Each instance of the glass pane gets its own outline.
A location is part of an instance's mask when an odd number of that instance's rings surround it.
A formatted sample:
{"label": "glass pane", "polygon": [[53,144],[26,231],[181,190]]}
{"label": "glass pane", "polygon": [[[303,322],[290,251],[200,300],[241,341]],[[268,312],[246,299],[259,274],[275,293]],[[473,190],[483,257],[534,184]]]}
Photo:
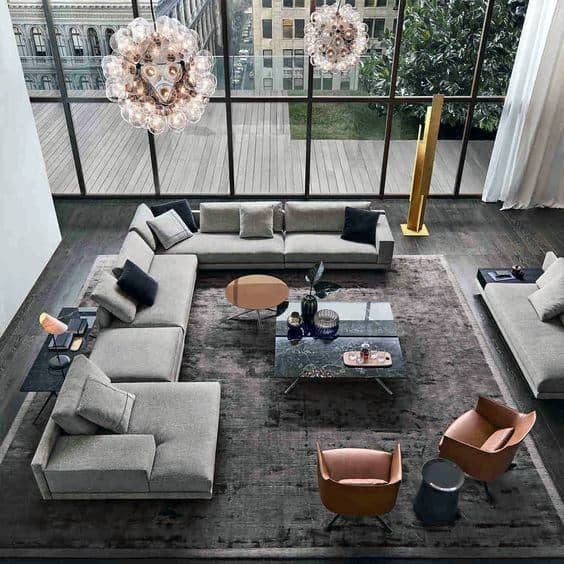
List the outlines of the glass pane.
{"label": "glass pane", "polygon": [[325,103],[313,105],[311,178],[310,185],[312,194],[374,194],[379,192],[379,188],[386,114],[385,106],[365,103]]}
{"label": "glass pane", "polygon": [[189,125],[180,133],[171,131],[156,137],[156,143],[161,193],[206,194],[229,193],[229,181],[225,105],[221,103],[210,103],[200,122],[194,125]]}
{"label": "glass pane", "polygon": [[233,109],[234,155],[235,189],[237,194],[267,194],[275,196],[304,193],[305,157],[305,123],[306,103],[234,103]]}
{"label": "glass pane", "polygon": [[469,95],[470,91],[484,16],[485,4],[484,0],[452,0],[448,2],[442,2],[435,0],[407,0],[398,75],[397,94],[403,96],[441,93],[445,95]]}
{"label": "glass pane", "polygon": [[477,103],[474,110],[473,123],[468,145],[466,159],[459,193],[482,195],[487,172],[502,110],[502,104],[484,103]]}
{"label": "glass pane", "polygon": [[44,16],[40,2],[31,6],[7,1],[13,26],[14,35],[24,72],[24,76],[28,91],[31,96],[59,96],[57,73],[56,74],[52,52]]}
{"label": "glass pane", "polygon": [[33,103],[32,107],[50,186],[52,194],[79,194],[80,192],[72,153],[62,104],[56,103]]}
{"label": "glass pane", "polygon": [[494,3],[493,16],[488,35],[481,77],[478,91],[479,95],[505,95],[508,85],[527,8],[528,0],[511,1],[503,0]]}
{"label": "glass pane", "polygon": [[[423,129],[426,111],[429,106],[424,104],[408,104],[395,107],[386,179],[386,194],[409,194],[411,189],[412,176],[419,126]],[[467,104],[444,104],[430,190],[430,194],[453,194],[456,175],[460,154],[464,124],[467,110]]]}
{"label": "glass pane", "polygon": [[154,193],[154,189],[150,159],[147,130],[132,127],[121,118],[118,105],[111,103],[85,103],[81,104],[72,104],[72,113],[86,186],[87,194],[141,194]]}

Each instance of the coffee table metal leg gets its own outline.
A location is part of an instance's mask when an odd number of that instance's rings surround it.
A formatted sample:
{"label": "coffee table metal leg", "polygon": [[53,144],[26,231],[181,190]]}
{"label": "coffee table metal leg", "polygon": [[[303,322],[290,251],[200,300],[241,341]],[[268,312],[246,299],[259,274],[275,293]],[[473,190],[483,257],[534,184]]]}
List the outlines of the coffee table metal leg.
{"label": "coffee table metal leg", "polygon": [[390,388],[383,383],[380,378],[376,378],[375,380],[387,393],[387,394],[392,396],[394,395]]}
{"label": "coffee table metal leg", "polygon": [[294,389],[298,383],[300,379],[298,376],[284,392],[285,396],[286,395]]}
{"label": "coffee table metal leg", "polygon": [[36,416],[33,421],[33,425],[37,425],[36,424],[43,412],[45,408],[49,402],[52,396],[53,397],[57,395],[53,392],[50,392],[47,398],[43,404],[40,410]]}
{"label": "coffee table metal leg", "polygon": [[262,329],[262,319],[260,310],[256,310],[257,316],[257,327],[258,329]]}
{"label": "coffee table metal leg", "polygon": [[237,319],[255,310],[250,310],[246,309],[242,311],[231,316],[226,319],[231,320]]}

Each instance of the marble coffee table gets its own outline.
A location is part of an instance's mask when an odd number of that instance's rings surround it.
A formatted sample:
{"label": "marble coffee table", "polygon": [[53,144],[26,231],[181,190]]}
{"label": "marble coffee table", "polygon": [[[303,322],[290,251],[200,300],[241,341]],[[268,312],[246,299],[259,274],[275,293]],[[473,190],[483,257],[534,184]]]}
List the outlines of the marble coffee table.
{"label": "marble coffee table", "polygon": [[[383,388],[390,396],[394,394],[386,383],[406,377],[405,364],[391,306],[388,302],[340,302],[322,301],[319,305],[319,309],[332,309],[338,313],[340,320],[338,336],[332,340],[322,340],[309,335],[297,340],[288,339],[287,317],[291,311],[300,311],[300,303],[290,302],[288,309],[277,317],[276,324],[274,377],[293,380],[285,392],[286,395],[300,382],[307,380],[350,380],[373,381]],[[371,349],[390,352],[392,359],[392,365],[387,367],[349,367],[344,364],[342,358],[344,352],[358,350],[364,342],[370,344]]]}

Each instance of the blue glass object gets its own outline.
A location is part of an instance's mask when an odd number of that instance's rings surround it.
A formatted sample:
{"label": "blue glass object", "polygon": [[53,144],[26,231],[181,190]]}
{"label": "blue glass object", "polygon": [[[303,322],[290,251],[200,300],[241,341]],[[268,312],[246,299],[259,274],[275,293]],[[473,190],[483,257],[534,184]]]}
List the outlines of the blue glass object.
{"label": "blue glass object", "polygon": [[334,339],[337,335],[339,327],[339,317],[336,311],[328,309],[322,309],[315,313],[313,322],[315,337],[326,340]]}

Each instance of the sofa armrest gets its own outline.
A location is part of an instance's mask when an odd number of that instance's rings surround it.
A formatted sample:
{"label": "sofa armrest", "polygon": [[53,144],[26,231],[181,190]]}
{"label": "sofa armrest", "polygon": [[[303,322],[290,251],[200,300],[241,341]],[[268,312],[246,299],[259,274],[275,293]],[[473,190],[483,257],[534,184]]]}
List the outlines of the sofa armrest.
{"label": "sofa armrest", "polygon": [[192,210],[193,215],[194,219],[195,222],[199,229],[200,225],[200,210]]}
{"label": "sofa armrest", "polygon": [[43,499],[51,499],[51,493],[46,480],[44,472],[52,452],[59,437],[61,436],[62,430],[53,419],[49,419],[42,436],[31,463],[32,471]]}
{"label": "sofa armrest", "polygon": [[542,269],[545,271],[556,261],[558,257],[557,256],[554,252],[550,251],[546,253],[545,258],[543,262]]}
{"label": "sofa armrest", "polygon": [[394,239],[385,213],[382,213],[376,226],[375,244],[378,252],[378,264],[387,264],[390,268],[392,260],[394,248]]}

